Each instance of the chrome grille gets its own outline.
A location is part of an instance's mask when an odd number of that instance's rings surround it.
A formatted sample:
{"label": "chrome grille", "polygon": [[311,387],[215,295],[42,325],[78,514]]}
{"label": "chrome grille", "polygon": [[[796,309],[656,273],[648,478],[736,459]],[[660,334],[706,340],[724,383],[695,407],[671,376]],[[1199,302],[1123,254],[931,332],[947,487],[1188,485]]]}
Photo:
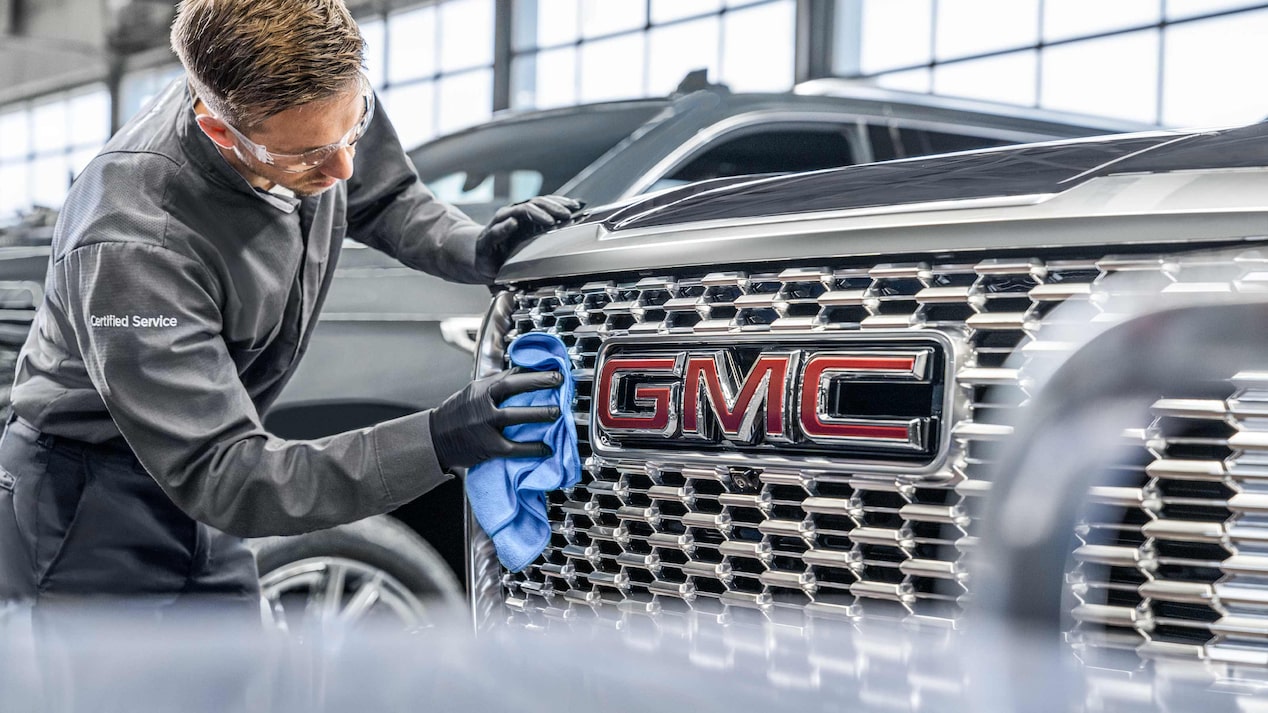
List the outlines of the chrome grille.
{"label": "chrome grille", "polygon": [[[974,515],[989,486],[988,470],[1018,408],[1032,395],[1031,370],[1069,352],[1070,345],[1048,336],[1061,328],[1059,304],[1079,300],[1108,320],[1123,294],[1199,294],[1261,289],[1264,261],[1256,252],[1210,259],[1132,255],[805,267],[769,272],[688,274],[542,288],[517,293],[508,340],[529,330],[556,333],[570,349],[579,384],[576,410],[585,469],[581,485],[548,498],[553,537],[545,554],[526,571],[501,578],[512,619],[533,624],[591,614],[655,614],[676,609],[718,614],[736,608],[850,618],[865,616],[951,622],[968,595],[967,557],[974,547]],[[932,479],[767,470],[738,475],[733,468],[685,466],[668,456],[614,460],[591,455],[587,438],[596,353],[605,339],[619,335],[845,331],[897,328],[942,330],[965,347],[956,368],[957,405],[948,467]],[[1125,433],[1119,483],[1094,489],[1087,517],[1076,530],[1070,579],[1074,620],[1071,641],[1090,655],[1100,648],[1135,648],[1148,655],[1234,659],[1268,664],[1268,589],[1257,589],[1268,570],[1268,375],[1241,374],[1206,394],[1166,394],[1155,404],[1153,421]],[[1133,274],[1123,289],[1115,275]]]}

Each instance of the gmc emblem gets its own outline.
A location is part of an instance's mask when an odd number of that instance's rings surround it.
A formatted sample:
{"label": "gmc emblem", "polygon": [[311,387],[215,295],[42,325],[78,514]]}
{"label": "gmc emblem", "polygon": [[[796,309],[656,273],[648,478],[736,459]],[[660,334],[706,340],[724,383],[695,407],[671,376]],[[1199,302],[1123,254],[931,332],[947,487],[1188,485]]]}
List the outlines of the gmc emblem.
{"label": "gmc emblem", "polygon": [[704,337],[688,342],[665,339],[613,338],[600,351],[594,382],[591,440],[597,454],[620,457],[642,450],[669,452],[685,460],[725,461],[728,456],[744,456],[745,462],[778,457],[779,461],[830,458],[834,465],[896,466],[908,469],[934,465],[941,455],[947,409],[950,344],[939,335],[852,333],[832,336],[748,336]]}

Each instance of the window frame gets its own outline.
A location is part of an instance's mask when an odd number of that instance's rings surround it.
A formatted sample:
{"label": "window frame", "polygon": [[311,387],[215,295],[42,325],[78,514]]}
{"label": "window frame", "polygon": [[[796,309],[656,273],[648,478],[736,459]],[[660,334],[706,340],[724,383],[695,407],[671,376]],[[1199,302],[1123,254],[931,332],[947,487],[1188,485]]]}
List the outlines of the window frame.
{"label": "window frame", "polygon": [[622,200],[642,195],[658,182],[724,141],[776,126],[795,128],[814,126],[840,126],[846,129],[845,135],[859,164],[874,161],[873,147],[867,134],[868,126],[879,125],[887,129],[904,129],[935,132],[1009,142],[1033,140],[1033,136],[1015,130],[931,120],[898,118],[860,112],[835,113],[824,110],[805,109],[801,110],[753,110],[726,117],[703,128],[664,157],[632,183],[620,196]]}

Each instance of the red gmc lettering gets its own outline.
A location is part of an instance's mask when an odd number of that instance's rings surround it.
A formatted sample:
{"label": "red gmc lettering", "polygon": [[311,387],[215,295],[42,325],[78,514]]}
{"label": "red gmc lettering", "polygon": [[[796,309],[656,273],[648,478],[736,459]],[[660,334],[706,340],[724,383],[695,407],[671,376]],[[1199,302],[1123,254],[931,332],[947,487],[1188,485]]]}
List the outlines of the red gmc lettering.
{"label": "red gmc lettering", "polygon": [[800,423],[804,434],[811,439],[875,439],[908,442],[913,438],[909,427],[901,425],[886,425],[870,424],[865,420],[831,419],[825,415],[828,411],[823,400],[827,393],[827,385],[833,377],[851,374],[887,374],[899,376],[912,375],[917,369],[917,358],[913,356],[882,356],[823,354],[811,357],[807,362],[802,376],[800,400]]}
{"label": "red gmc lettering", "polygon": [[756,433],[755,425],[761,408],[765,404],[765,435],[769,440],[789,440],[785,418],[789,374],[795,371],[796,353],[765,354],[758,358],[737,390],[737,370],[725,351],[709,354],[691,354],[686,363],[683,399],[683,435],[687,437],[702,437],[701,428],[705,415],[706,404],[719,423],[728,440],[752,441]]}
{"label": "red gmc lettering", "polygon": [[627,438],[638,448],[638,439],[680,439],[716,446],[719,439],[736,445],[786,444],[791,450],[829,446],[921,453],[937,435],[938,411],[912,413],[910,406],[899,406],[894,410],[911,415],[884,416],[889,404],[877,403],[852,413],[850,391],[864,384],[873,400],[890,388],[901,390],[932,383],[931,369],[938,368],[936,349],[921,345],[886,349],[826,350],[818,352],[795,348],[757,353],[745,374],[737,363],[742,348],[705,348],[656,349],[602,358],[595,381],[595,425],[600,434],[612,434],[615,445]]}
{"label": "red gmc lettering", "polygon": [[616,396],[619,390],[620,381],[629,374],[672,377],[676,374],[679,361],[676,357],[660,358],[631,357],[627,358],[612,358],[605,361],[597,378],[596,411],[600,425],[605,429],[615,432],[638,432],[651,434],[670,435],[677,426],[673,417],[673,401],[676,389],[673,384],[639,384],[634,387],[634,404],[641,407],[650,407],[650,411],[633,413],[620,411]]}

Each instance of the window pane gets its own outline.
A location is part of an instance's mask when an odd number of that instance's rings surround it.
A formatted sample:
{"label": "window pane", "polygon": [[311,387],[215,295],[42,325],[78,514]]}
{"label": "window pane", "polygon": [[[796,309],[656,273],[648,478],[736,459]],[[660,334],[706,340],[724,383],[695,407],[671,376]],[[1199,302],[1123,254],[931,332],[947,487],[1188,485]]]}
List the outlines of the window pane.
{"label": "window pane", "polygon": [[110,97],[103,85],[95,85],[86,92],[76,94],[71,97],[69,103],[70,135],[72,143],[77,146],[91,146],[103,144],[109,137],[110,121]]}
{"label": "window pane", "polygon": [[646,23],[646,0],[582,0],[581,26],[583,37],[594,37],[643,28]]}
{"label": "window pane", "polygon": [[577,100],[577,53],[573,46],[556,50],[545,51],[538,54],[536,66],[536,106],[543,108],[575,104]]}
{"label": "window pane", "polygon": [[462,73],[442,78],[439,83],[438,100],[440,112],[438,130],[440,134],[446,134],[488,119],[491,115],[492,99],[492,69],[488,69]]}
{"label": "window pane", "polygon": [[385,25],[382,19],[360,22],[361,32],[366,44],[365,53],[366,73],[373,87],[380,88],[384,86],[386,77],[386,56]]}
{"label": "window pane", "polygon": [[38,159],[31,163],[31,199],[33,204],[53,208],[60,208],[63,202],[71,180],[71,172],[66,155],[56,155]]}
{"label": "window pane", "polygon": [[390,82],[402,82],[420,78],[430,78],[436,71],[435,50],[437,39],[435,6],[420,8],[390,15],[388,21],[388,52],[387,75]]}
{"label": "window pane", "polygon": [[536,54],[531,54],[512,59],[511,67],[511,107],[516,109],[531,108],[535,106],[535,88]]}
{"label": "window pane", "polygon": [[543,176],[540,172],[528,170],[514,170],[510,175],[511,190],[510,201],[517,202],[542,194]]}
{"label": "window pane", "polygon": [[517,29],[516,34],[520,36],[518,47],[549,47],[575,42],[579,35],[579,0],[536,0],[536,17],[531,16],[524,8],[531,9],[535,3],[515,3],[517,13],[515,17],[517,27],[524,28],[521,36],[521,30]]}
{"label": "window pane", "polygon": [[[579,101],[590,102],[642,96],[644,86],[644,37],[642,32],[598,41],[584,43],[581,47],[579,61],[581,75]],[[540,72],[538,87],[545,87]]]}
{"label": "window pane", "polygon": [[[928,63],[931,57],[932,41],[932,0],[864,0],[862,11],[861,49],[860,68],[863,73],[870,74],[890,69]],[[838,36],[837,43],[848,42],[852,39]]]}
{"label": "window pane", "polygon": [[24,157],[30,152],[29,120],[28,112],[23,108],[0,113],[0,160]]}
{"label": "window pane", "polygon": [[27,182],[27,163],[0,163],[0,219],[10,218],[20,210],[25,209],[28,205]]}
{"label": "window pane", "polygon": [[1248,68],[1262,67],[1268,60],[1268,44],[1261,39],[1268,34],[1268,11],[1258,11],[1226,17],[1177,25],[1167,29],[1164,74],[1163,120],[1166,124],[1184,126],[1204,126],[1245,123],[1262,119],[1268,112],[1268,90],[1262,82],[1255,81],[1247,74]]}
{"label": "window pane", "polygon": [[795,3],[787,0],[738,11],[727,12],[724,17],[723,40],[722,81],[734,91],[781,91],[792,87],[794,75],[794,27]]}
{"label": "window pane", "polygon": [[382,99],[389,116],[396,129],[402,145],[408,150],[435,136],[434,117],[435,100],[433,84],[429,82],[418,83],[394,87],[384,92]]}
{"label": "window pane", "polygon": [[98,146],[81,149],[74,152],[70,155],[70,169],[72,174],[77,177],[99,152],[102,147]]}
{"label": "window pane", "polygon": [[936,31],[936,55],[938,59],[961,57],[999,50],[1034,45],[1038,39],[1038,0],[939,0]]}
{"label": "window pane", "polygon": [[807,171],[848,165],[855,162],[854,152],[847,137],[847,127],[836,124],[814,124],[796,127],[765,129],[728,138],[716,143],[673,172],[669,179],[685,182],[740,175]]}
{"label": "window pane", "polygon": [[492,0],[451,0],[440,6],[441,38],[441,71],[450,71],[492,65],[493,60],[494,17]]}
{"label": "window pane", "polygon": [[1044,40],[1050,41],[1157,23],[1160,17],[1160,0],[1114,0],[1110,3],[1103,0],[1058,0],[1044,3]]}
{"label": "window pane", "polygon": [[537,10],[536,3],[512,2],[512,50],[516,52],[531,49],[536,45]]}
{"label": "window pane", "polygon": [[571,105],[576,103],[576,50],[570,46],[520,57],[514,60],[512,71],[513,90],[512,105],[517,108],[545,108]]}
{"label": "window pane", "polygon": [[878,77],[877,82],[881,87],[898,90],[922,93],[929,93],[932,89],[932,73],[926,68],[885,74]]}
{"label": "window pane", "polygon": [[934,73],[934,93],[947,95],[967,97],[1023,105],[1034,105],[1036,97],[1036,52],[1024,51],[995,57],[936,66]]}
{"label": "window pane", "polygon": [[722,0],[652,0],[651,9],[651,20],[653,24],[661,23],[683,18],[696,16],[720,10],[723,5]]}
{"label": "window pane", "polygon": [[152,84],[154,83],[150,71],[127,72],[122,79],[119,92],[120,114],[122,121],[126,122],[136,114],[144,103],[153,96]]}
{"label": "window pane", "polygon": [[1253,6],[1262,4],[1262,0],[1166,0],[1166,13],[1167,19],[1175,19],[1211,13],[1231,9]]}
{"label": "window pane", "polygon": [[34,104],[32,110],[33,148],[36,153],[64,150],[69,140],[67,122],[67,105],[65,99],[60,97],[53,100]]}
{"label": "window pane", "polygon": [[474,186],[468,186],[469,181],[467,172],[457,172],[428,181],[427,186],[437,197],[446,202],[454,204],[486,203],[495,201],[494,188],[495,179],[492,175],[486,176]]}
{"label": "window pane", "polygon": [[1050,108],[1150,122],[1155,121],[1157,108],[1158,30],[1150,30],[1055,46],[1045,50],[1040,105]]}
{"label": "window pane", "polygon": [[124,123],[135,115],[175,78],[183,76],[183,70],[179,64],[127,73],[122,81],[120,115]]}
{"label": "window pane", "polygon": [[699,20],[689,21],[651,30],[648,37],[649,61],[648,93],[653,96],[670,94],[690,71],[703,68],[708,70],[710,77],[715,79],[719,76],[718,57],[719,19],[715,16]]}

